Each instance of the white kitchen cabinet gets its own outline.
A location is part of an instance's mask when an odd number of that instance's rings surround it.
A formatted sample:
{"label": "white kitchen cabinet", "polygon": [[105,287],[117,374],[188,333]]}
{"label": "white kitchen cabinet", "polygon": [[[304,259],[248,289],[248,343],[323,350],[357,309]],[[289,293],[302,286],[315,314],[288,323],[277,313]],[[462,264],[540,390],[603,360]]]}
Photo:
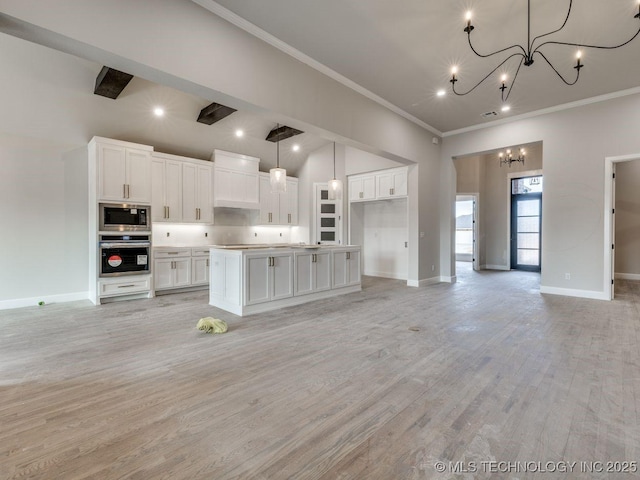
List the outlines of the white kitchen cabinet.
{"label": "white kitchen cabinet", "polygon": [[250,305],[293,297],[293,255],[291,252],[283,253],[262,253],[247,254],[245,260],[245,281],[246,305]]}
{"label": "white kitchen cabinet", "polygon": [[260,224],[265,225],[297,225],[298,221],[298,179],[291,177],[287,177],[287,191],[283,193],[272,193],[271,190],[269,173],[260,173],[259,177],[260,195]]}
{"label": "white kitchen cabinet", "polygon": [[402,168],[400,169],[393,169],[376,174],[376,198],[382,199],[403,196],[407,195],[407,168]]}
{"label": "white kitchen cabinet", "polygon": [[255,157],[215,150],[212,158],[214,162],[214,178],[213,203],[215,207],[248,208],[259,209],[259,178],[258,173],[259,159]]}
{"label": "white kitchen cabinet", "polygon": [[97,148],[97,177],[98,186],[97,197],[98,201],[109,201],[147,204],[151,203],[151,154],[152,148],[142,145],[130,144],[126,142],[112,141],[108,139],[94,138],[89,148]]}
{"label": "white kitchen cabinet", "polygon": [[154,260],[154,288],[157,290],[177,288],[186,287],[191,285],[191,257],[185,258],[162,258]]}
{"label": "white kitchen cabinet", "polygon": [[329,251],[315,250],[305,250],[300,252],[295,252],[295,263],[294,295],[303,295],[331,289],[331,254]]}
{"label": "white kitchen cabinet", "polygon": [[143,293],[143,294],[147,294],[151,287],[151,275],[136,275],[125,278],[124,277],[110,278],[103,278],[98,281],[98,287],[99,297],[110,297]]}
{"label": "white kitchen cabinet", "polygon": [[360,266],[360,248],[337,248],[332,251],[333,259],[333,277],[332,288],[340,288],[359,284],[361,283]]}
{"label": "white kitchen cabinet", "polygon": [[211,199],[212,171],[212,167],[208,165],[204,165],[193,163],[183,163],[182,168],[182,221],[186,223],[202,223],[209,224],[213,223],[213,211]]}
{"label": "white kitchen cabinet", "polygon": [[372,175],[361,175],[349,177],[348,187],[349,191],[349,200],[352,202],[372,200],[375,199],[376,191],[376,182],[375,175],[371,174]]}
{"label": "white kitchen cabinet", "polygon": [[209,284],[210,269],[209,248],[197,249],[192,249],[191,266],[191,285],[195,286],[198,285],[205,285]]}
{"label": "white kitchen cabinet", "polygon": [[153,222],[167,222],[176,223],[182,221],[182,162],[158,156],[154,153],[151,160],[151,180],[152,192],[151,201]]}

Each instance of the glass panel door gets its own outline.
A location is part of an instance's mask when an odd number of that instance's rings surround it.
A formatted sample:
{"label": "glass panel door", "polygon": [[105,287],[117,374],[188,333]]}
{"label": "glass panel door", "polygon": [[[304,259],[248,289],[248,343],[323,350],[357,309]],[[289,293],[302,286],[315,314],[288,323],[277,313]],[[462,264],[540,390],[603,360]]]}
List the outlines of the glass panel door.
{"label": "glass panel door", "polygon": [[511,268],[520,270],[541,271],[541,226],[542,204],[542,176],[517,179],[512,180],[511,227]]}

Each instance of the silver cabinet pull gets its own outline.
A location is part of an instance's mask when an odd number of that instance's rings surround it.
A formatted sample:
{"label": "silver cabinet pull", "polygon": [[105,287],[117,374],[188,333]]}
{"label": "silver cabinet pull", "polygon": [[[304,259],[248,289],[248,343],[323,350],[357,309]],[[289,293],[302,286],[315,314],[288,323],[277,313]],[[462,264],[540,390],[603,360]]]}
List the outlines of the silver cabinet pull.
{"label": "silver cabinet pull", "polygon": [[116,288],[128,288],[135,287],[135,284],[131,284],[127,285],[120,285]]}
{"label": "silver cabinet pull", "polygon": [[291,213],[289,213],[288,216],[288,223],[292,223],[291,217]]}
{"label": "silver cabinet pull", "polygon": [[126,189],[126,184],[123,184],[123,198],[127,198]]}
{"label": "silver cabinet pull", "polygon": [[346,252],[346,259],[349,260],[350,258],[350,252]]}
{"label": "silver cabinet pull", "polygon": [[165,207],[167,208],[167,219],[170,218],[170,208],[169,206]]}
{"label": "silver cabinet pull", "polygon": [[206,266],[209,267],[210,266],[208,257],[206,260]]}

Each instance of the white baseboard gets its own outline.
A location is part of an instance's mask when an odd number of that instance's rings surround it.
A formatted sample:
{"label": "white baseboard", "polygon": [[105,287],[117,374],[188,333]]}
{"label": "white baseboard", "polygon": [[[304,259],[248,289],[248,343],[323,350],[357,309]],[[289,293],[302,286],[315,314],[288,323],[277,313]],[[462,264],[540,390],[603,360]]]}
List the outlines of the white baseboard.
{"label": "white baseboard", "polygon": [[496,270],[505,271],[509,271],[512,269],[508,266],[502,265],[497,265],[487,264],[485,265],[481,265],[480,268],[482,270]]}
{"label": "white baseboard", "polygon": [[438,277],[432,277],[427,279],[423,279],[418,281],[414,280],[407,280],[407,286],[412,287],[422,287],[435,284],[442,283],[456,283],[456,276],[450,277],[446,277],[440,276]]}
{"label": "white baseboard", "polygon": [[604,292],[562,288],[545,286],[540,286],[540,294],[548,294],[582,298],[602,300],[609,300],[608,295]]}
{"label": "white baseboard", "polygon": [[401,274],[385,272],[371,271],[365,271],[364,270],[363,275],[367,276],[371,276],[385,278],[402,280],[406,280],[406,275],[401,275]]}
{"label": "white baseboard", "polygon": [[637,281],[640,280],[640,274],[626,273],[621,273],[617,272],[613,275],[615,279],[628,280],[633,280]]}
{"label": "white baseboard", "polygon": [[54,295],[7,300],[0,301],[0,310],[8,309],[21,308],[31,306],[38,306],[39,302],[44,302],[45,304],[70,302],[72,301],[85,300],[89,300],[89,292],[78,292],[73,293]]}

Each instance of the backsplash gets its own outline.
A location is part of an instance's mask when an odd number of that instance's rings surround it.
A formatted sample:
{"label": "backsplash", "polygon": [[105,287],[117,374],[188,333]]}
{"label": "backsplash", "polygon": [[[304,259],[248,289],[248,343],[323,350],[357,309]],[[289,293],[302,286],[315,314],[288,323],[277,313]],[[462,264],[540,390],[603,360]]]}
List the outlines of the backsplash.
{"label": "backsplash", "polygon": [[152,226],[152,238],[153,246],[201,246],[219,244],[253,244],[276,243],[290,243],[299,242],[297,233],[298,227],[280,226],[229,226],[157,223]]}

